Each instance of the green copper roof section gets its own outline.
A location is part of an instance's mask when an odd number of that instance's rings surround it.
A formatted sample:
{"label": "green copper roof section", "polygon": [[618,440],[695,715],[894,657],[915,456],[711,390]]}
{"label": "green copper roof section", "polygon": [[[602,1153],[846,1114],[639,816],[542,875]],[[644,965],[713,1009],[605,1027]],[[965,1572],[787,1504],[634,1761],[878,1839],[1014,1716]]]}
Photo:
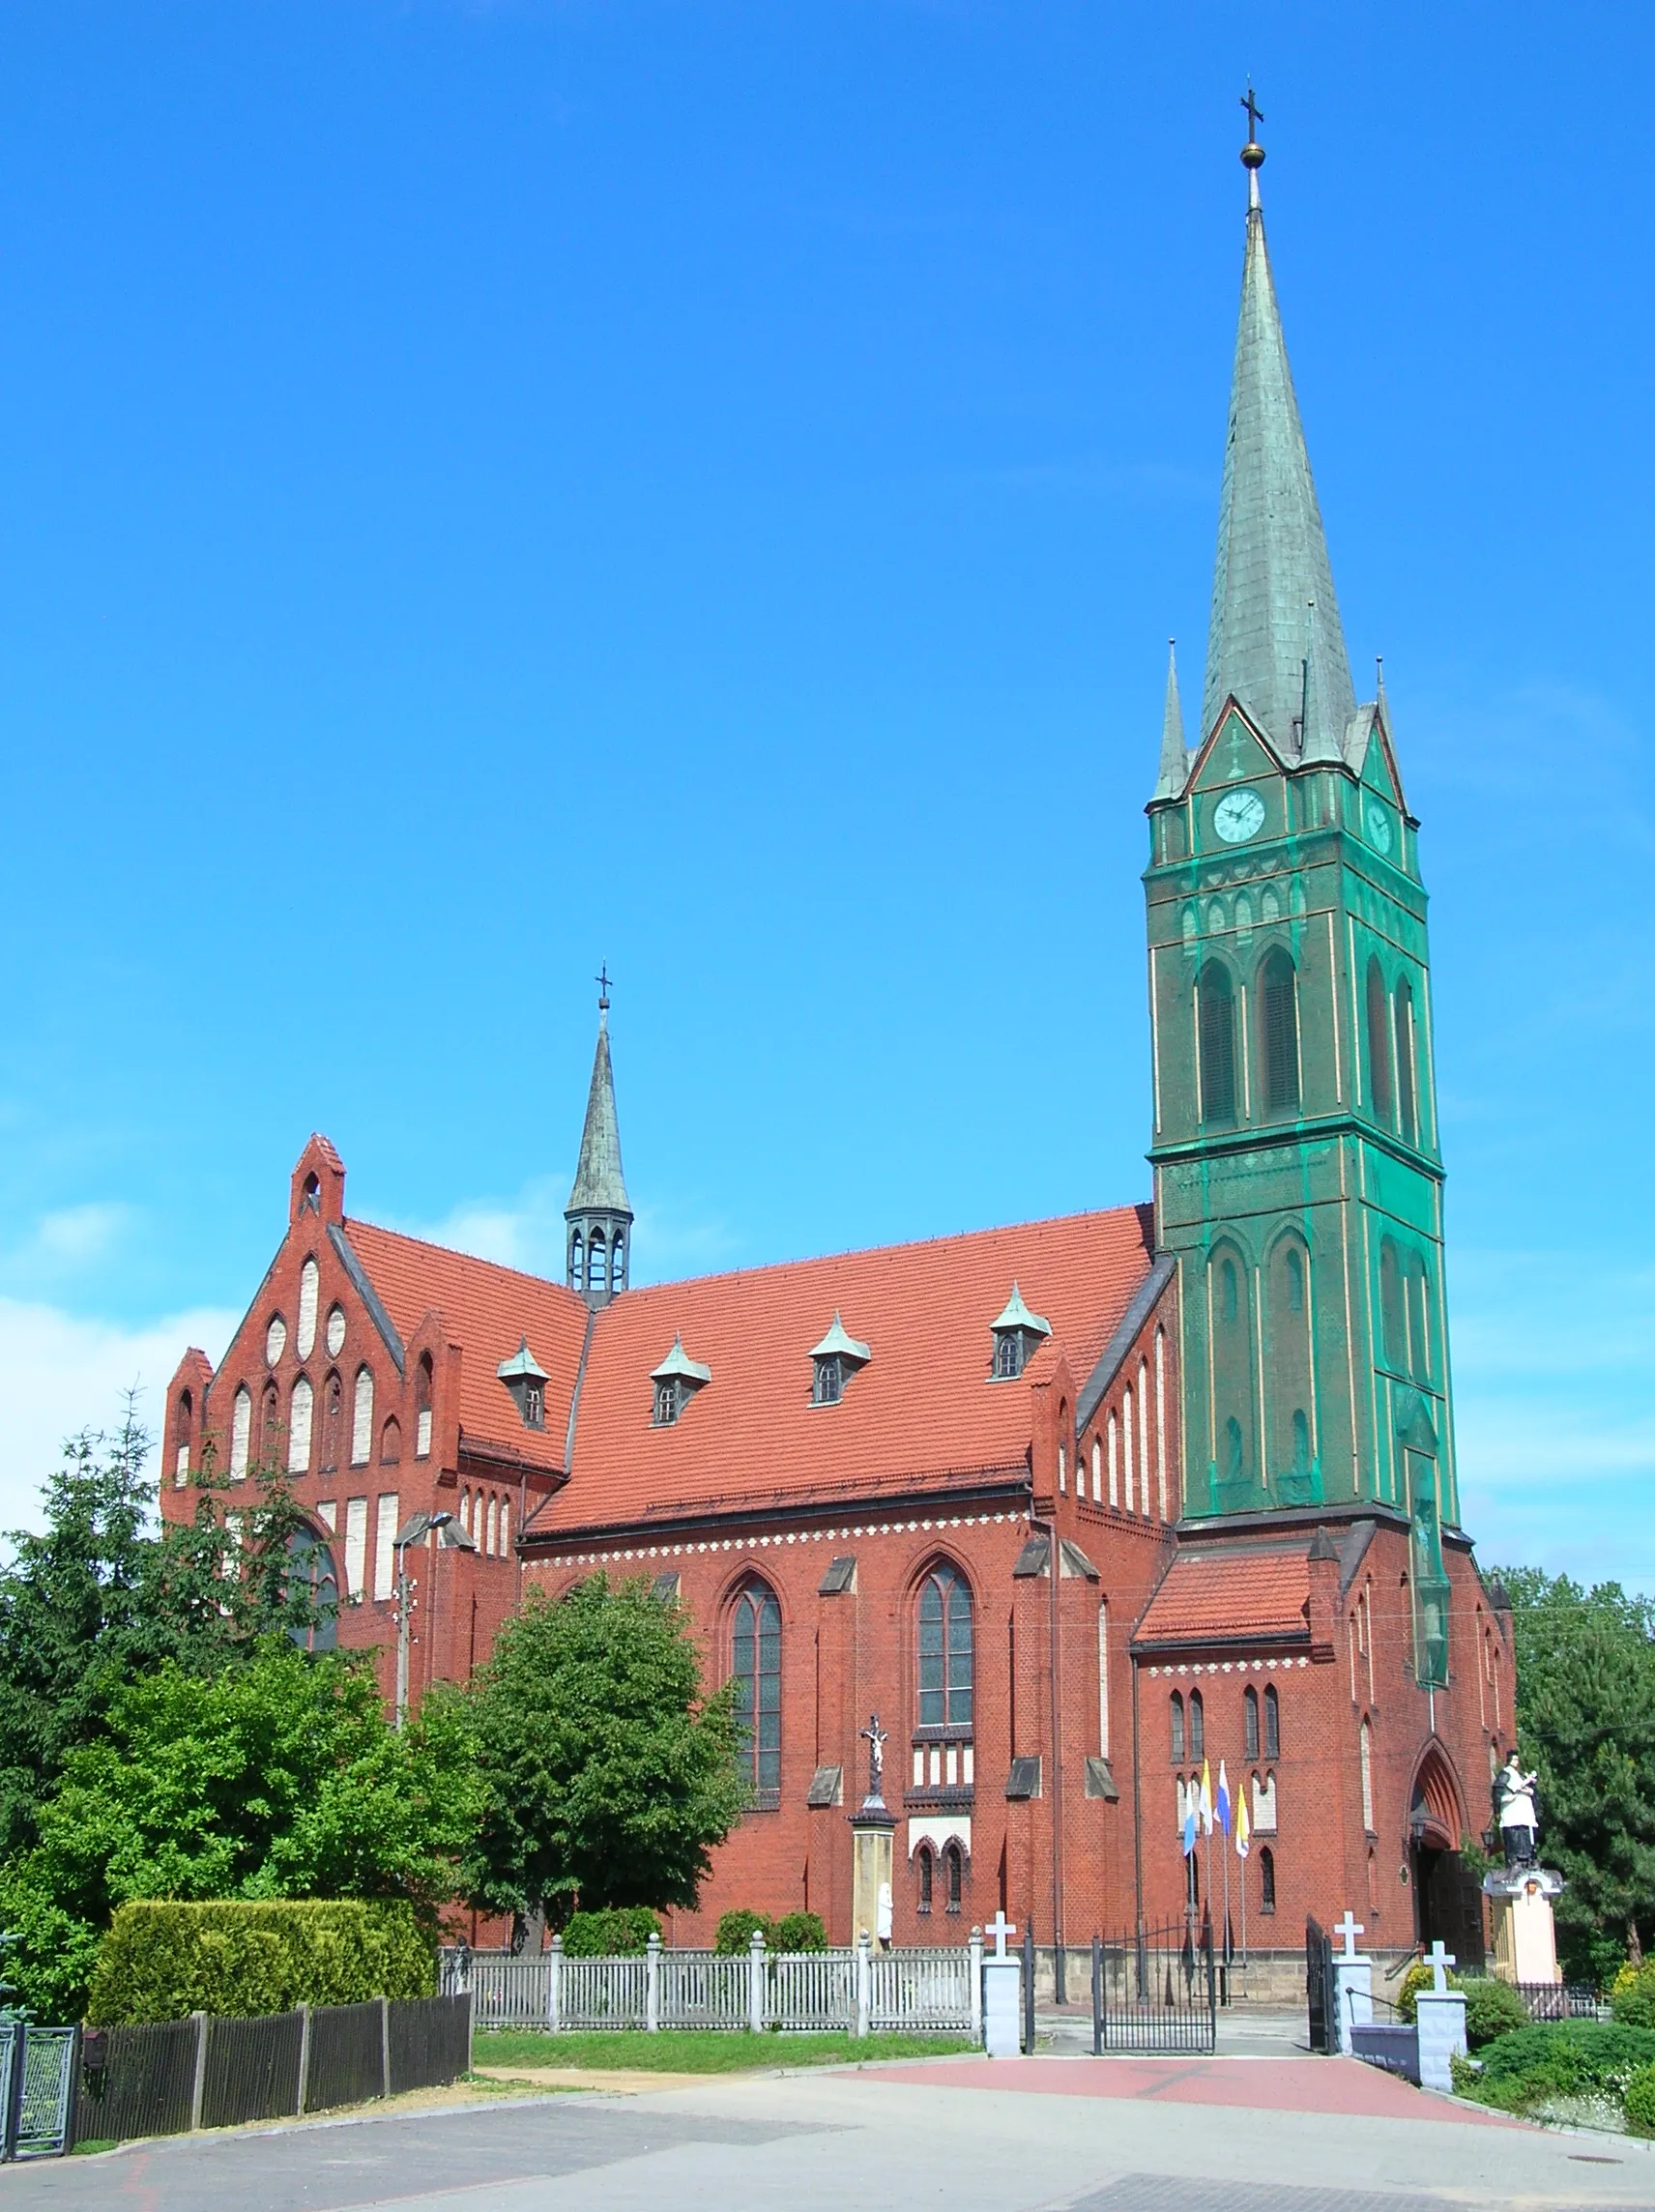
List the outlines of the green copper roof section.
{"label": "green copper roof section", "polygon": [[836,1308],[829,1329],[818,1345],[812,1349],[809,1355],[814,1359],[837,1354],[862,1365],[871,1360],[871,1352],[866,1344],[851,1338],[844,1328],[839,1312]]}
{"label": "green copper roof section", "polygon": [[681,1334],[675,1332],[672,1348],[664,1360],[652,1372],[651,1381],[657,1382],[680,1380],[698,1385],[711,1382],[711,1374],[709,1366],[691,1360],[683,1350]]}
{"label": "green copper roof section", "polygon": [[544,1382],[548,1379],[545,1372],[535,1359],[524,1335],[517,1353],[501,1362],[497,1368],[497,1378],[506,1382],[520,1379]]}
{"label": "green copper roof section", "polygon": [[1025,1303],[1018,1283],[1014,1281],[1009,1298],[1002,1313],[991,1324],[992,1330],[997,1333],[1017,1329],[1031,1331],[1047,1337],[1052,1333],[1049,1322],[1043,1317],[1031,1313]]}
{"label": "green copper roof section", "polygon": [[565,1217],[591,1212],[624,1213],[630,1221],[631,1211],[624,1179],[607,1025],[607,1000],[600,1001],[599,1029],[576,1176]]}
{"label": "green copper roof section", "polygon": [[1224,467],[1201,734],[1208,736],[1228,695],[1233,694],[1286,758],[1338,758],[1355,703],[1330,567],[1267,256],[1256,164],[1252,162],[1242,287]]}
{"label": "green copper roof section", "polygon": [[1189,756],[1186,748],[1176,660],[1176,644],[1170,641],[1167,684],[1158,779],[1153,796],[1155,800],[1176,799],[1182,793],[1187,776]]}

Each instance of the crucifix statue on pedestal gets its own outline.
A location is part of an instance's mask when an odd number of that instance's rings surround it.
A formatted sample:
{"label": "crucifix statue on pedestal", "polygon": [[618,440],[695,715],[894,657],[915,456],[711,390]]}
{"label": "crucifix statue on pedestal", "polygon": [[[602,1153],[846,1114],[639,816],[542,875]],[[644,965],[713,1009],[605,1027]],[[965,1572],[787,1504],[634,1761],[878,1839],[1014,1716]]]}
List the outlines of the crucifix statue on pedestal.
{"label": "crucifix statue on pedestal", "polygon": [[887,1733],[881,1728],[878,1714],[870,1714],[870,1724],[858,1733],[869,1743],[869,1779],[866,1802],[871,1805],[883,1805],[883,1782],[884,1747]]}

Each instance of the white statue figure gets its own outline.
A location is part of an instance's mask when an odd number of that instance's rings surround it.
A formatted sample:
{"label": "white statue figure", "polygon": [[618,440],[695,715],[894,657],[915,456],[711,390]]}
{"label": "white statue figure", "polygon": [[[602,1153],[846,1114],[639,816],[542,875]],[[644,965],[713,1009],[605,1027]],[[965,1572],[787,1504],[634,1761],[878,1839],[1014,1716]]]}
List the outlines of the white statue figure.
{"label": "white statue figure", "polygon": [[884,1748],[887,1733],[881,1727],[876,1713],[870,1716],[869,1726],[858,1733],[869,1743],[869,1785],[867,1801],[871,1806],[883,1803]]}
{"label": "white statue figure", "polygon": [[1515,1747],[1497,1779],[1499,1797],[1498,1821],[1508,1868],[1534,1865],[1537,1825],[1534,1791],[1537,1775],[1521,1770]]}

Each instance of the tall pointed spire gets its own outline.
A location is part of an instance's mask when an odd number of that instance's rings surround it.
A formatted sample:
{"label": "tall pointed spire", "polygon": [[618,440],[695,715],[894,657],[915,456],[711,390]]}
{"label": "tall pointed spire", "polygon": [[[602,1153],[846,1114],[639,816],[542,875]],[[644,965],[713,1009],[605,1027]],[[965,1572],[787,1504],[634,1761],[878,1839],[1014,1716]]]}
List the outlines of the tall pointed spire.
{"label": "tall pointed spire", "polygon": [[599,1027],[576,1175],[566,1215],[567,1225],[567,1286],[585,1295],[590,1304],[599,1306],[625,1288],[629,1262],[629,1234],[633,1218],[624,1178],[608,1033],[609,982],[605,969],[599,977]]}
{"label": "tall pointed spire", "polygon": [[[1325,543],[1267,257],[1258,179],[1264,153],[1252,128],[1241,158],[1250,174],[1245,257],[1225,459],[1201,734],[1208,735],[1228,694],[1234,694],[1287,757],[1334,757],[1356,707]],[[1310,728],[1300,729],[1309,691]],[[1249,94],[1249,125],[1259,117]]]}
{"label": "tall pointed spire", "polygon": [[1168,674],[1158,779],[1153,796],[1157,800],[1177,798],[1181,793],[1188,774],[1188,762],[1176,671],[1176,641],[1170,640]]}

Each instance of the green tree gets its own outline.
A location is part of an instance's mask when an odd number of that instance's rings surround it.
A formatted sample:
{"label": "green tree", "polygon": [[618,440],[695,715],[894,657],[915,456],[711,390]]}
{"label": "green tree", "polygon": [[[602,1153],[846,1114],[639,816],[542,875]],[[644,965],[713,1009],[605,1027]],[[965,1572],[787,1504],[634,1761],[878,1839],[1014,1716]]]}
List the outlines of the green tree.
{"label": "green tree", "polygon": [[396,1898],[410,1900],[429,1924],[456,1891],[458,1860],[474,1831],[480,1797],[462,1714],[443,1704],[399,1735],[388,1722],[372,1667],[340,1654],[308,1656],[274,1636],[251,1658],[206,1676],[170,1660],[114,1694],[100,1737],[68,1755],[61,1784],[37,1811],[38,1844],[0,1869],[0,1914],[21,1936],[15,1978],[36,2011],[56,2019],[76,2016],[103,1930],[115,1906],[131,1899]]}
{"label": "green tree", "polygon": [[1512,1605],[1516,1646],[1518,1739],[1522,1758],[1537,1772],[1544,1858],[1564,1875],[1568,1885],[1556,1908],[1560,1948],[1571,1974],[1601,1983],[1624,1955],[1638,1959],[1655,1932],[1655,1604],[1609,1582],[1585,1590],[1567,1577],[1550,1578],[1537,1569],[1500,1570]]}
{"label": "green tree", "polygon": [[44,1532],[13,1532],[10,1561],[0,1573],[0,1860],[32,1842],[38,1806],[62,1773],[69,1754],[101,1734],[111,1701],[126,1683],[168,1658],[192,1671],[211,1671],[253,1652],[274,1628],[308,1642],[320,1622],[308,1577],[293,1573],[292,1546],[305,1525],[283,1476],[274,1470],[252,1470],[238,1519],[227,1521],[227,1488],[209,1463],[195,1476],[196,1505],[189,1524],[156,1527],[154,1486],[144,1471],[151,1441],[130,1405],[111,1438],[87,1432],[66,1443],[61,1464],[43,1488]]}
{"label": "green tree", "polygon": [[643,1579],[612,1589],[600,1572],[553,1604],[537,1591],[500,1633],[491,1661],[465,1695],[484,1796],[481,1823],[467,1862],[467,1892],[486,1909],[566,1918],[571,1907],[692,1906],[710,1867],[710,1851],[734,1827],[745,1801],[736,1763],[732,1687],[704,1698],[699,1659],[681,1610],[656,1598]]}

